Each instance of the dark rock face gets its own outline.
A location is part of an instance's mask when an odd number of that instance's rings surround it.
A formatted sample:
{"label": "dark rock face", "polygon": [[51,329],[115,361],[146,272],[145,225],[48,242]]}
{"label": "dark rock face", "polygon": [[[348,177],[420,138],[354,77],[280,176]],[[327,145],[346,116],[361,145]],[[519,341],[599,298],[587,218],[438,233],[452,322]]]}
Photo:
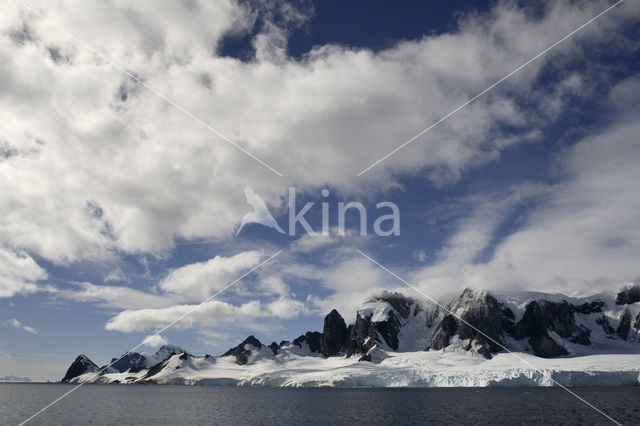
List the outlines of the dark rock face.
{"label": "dark rock face", "polygon": [[578,313],[585,314],[589,314],[598,312],[602,312],[602,307],[606,304],[602,301],[589,301],[591,302],[586,302],[579,306],[574,306],[574,311]]}
{"label": "dark rock face", "polygon": [[523,318],[516,326],[514,330],[514,337],[518,340],[529,336],[529,343],[535,354],[546,358],[568,354],[566,350],[549,337],[548,332],[553,331],[563,338],[567,338],[572,342],[587,345],[591,344],[589,338],[591,331],[577,326],[575,322],[575,307],[565,301],[559,303],[544,301],[533,301],[527,305]]}
{"label": "dark rock face", "polygon": [[633,327],[636,332],[640,332],[640,312],[636,317],[635,321],[634,322]]}
{"label": "dark rock face", "polygon": [[600,318],[596,319],[596,323],[600,325],[604,331],[608,334],[613,334],[616,332],[610,324],[606,316],[602,315]]}
{"label": "dark rock face", "polygon": [[631,326],[631,316],[628,310],[625,310],[623,314],[618,327],[616,331],[619,337],[623,339],[626,339],[630,330]]}
{"label": "dark rock face", "polygon": [[565,302],[560,304],[545,302],[547,301],[532,301],[527,305],[522,319],[517,324],[515,328],[515,336],[518,340],[530,336],[528,337],[540,336],[547,333],[550,328],[556,331],[561,331],[563,335],[568,335],[568,326],[574,323],[573,313],[569,304]]}
{"label": "dark rock face", "polygon": [[311,352],[318,353],[322,353],[322,334],[318,332],[310,332],[310,331],[298,337],[299,338],[294,339],[293,344],[298,345],[296,346],[302,347],[302,342],[307,343]]}
{"label": "dark rock face", "polygon": [[455,311],[464,310],[458,318],[451,314],[445,315],[435,331],[432,341],[432,347],[437,350],[442,349],[449,346],[451,338],[456,335],[462,340],[467,341],[466,350],[474,348],[481,354],[488,359],[492,358],[491,353],[502,349],[502,336],[505,331],[512,332],[514,328],[513,320],[515,317],[511,309],[502,305],[492,296],[485,292],[479,293],[466,289],[452,306],[450,310]]}
{"label": "dark rock face", "polygon": [[389,311],[387,320],[373,323],[373,326],[378,334],[391,349],[397,350],[399,342],[399,334],[404,321],[408,320],[411,313],[412,306],[417,305],[414,299],[405,296],[399,293],[385,293],[384,295],[375,299],[389,304],[393,308]]}
{"label": "dark rock face", "polygon": [[325,317],[324,322],[321,344],[322,348],[322,352],[325,357],[338,355],[345,349],[347,341],[347,329],[345,321],[339,313],[334,309]]}
{"label": "dark rock face", "polygon": [[449,314],[443,318],[436,331],[432,340],[432,348],[439,350],[443,349],[448,346],[449,346],[451,337],[453,337],[457,333],[458,325],[457,319],[453,315]]}
{"label": "dark rock face", "polygon": [[546,333],[545,334],[534,336],[529,339],[529,343],[534,351],[535,355],[545,358],[549,358],[567,355],[568,353],[565,348],[559,345]]}
{"label": "dark rock face", "polygon": [[395,350],[398,348],[399,340],[399,335],[402,324],[400,317],[395,311],[391,310],[388,314],[388,319],[385,321],[373,323],[373,326],[379,335],[391,349]]}
{"label": "dark rock face", "polygon": [[408,320],[414,305],[416,306],[415,315],[420,311],[414,299],[405,296],[399,293],[385,293],[381,296],[370,299],[370,302],[383,302],[389,304],[391,308],[388,313],[385,321],[372,322],[372,315],[368,315],[365,319],[359,313],[356,318],[356,322],[348,328],[348,337],[346,345],[346,350],[347,356],[351,356],[355,354],[363,354],[360,360],[371,360],[365,354],[379,341],[384,341],[388,347],[394,350],[398,350],[399,340],[399,335],[404,321]]}
{"label": "dark rock face", "polygon": [[[510,308],[503,306],[491,295],[483,292],[478,294],[466,289],[457,301],[453,303],[452,310],[457,311],[463,309],[459,318],[446,314],[436,329],[432,341],[432,348],[441,349],[448,346],[452,337],[457,336],[462,340],[467,342],[466,350],[474,349],[487,358],[491,358],[493,353],[501,350],[504,345],[503,335],[510,335],[518,340],[527,339],[535,355],[543,357],[552,357],[566,355],[568,351],[552,339],[548,332],[554,332],[561,337],[577,344],[590,345],[591,330],[576,324],[575,313],[588,314],[602,312],[604,301],[591,301],[575,306],[567,302],[531,301],[526,307],[522,319],[515,324],[515,316]],[[612,331],[604,315],[599,323],[606,330]]]}
{"label": "dark rock face", "polygon": [[469,309],[462,314],[458,329],[458,334],[461,339],[470,341],[466,349],[470,350],[474,342],[480,353],[487,358],[492,358],[491,353],[501,350],[503,345],[501,337],[506,326],[510,328],[513,322],[504,316],[502,307],[492,295],[485,294],[483,298],[472,304]]}
{"label": "dark rock face", "polygon": [[121,373],[128,371],[132,372],[138,372],[145,368],[146,359],[142,354],[135,352],[126,354],[118,360],[114,358],[110,361],[113,363],[110,367]]}
{"label": "dark rock face", "polygon": [[68,382],[72,379],[86,373],[96,373],[100,371],[99,367],[83,354],[77,357],[68,369],[65,375],[62,380],[62,382]]}
{"label": "dark rock face", "polygon": [[411,312],[411,308],[415,301],[411,298],[405,296],[399,293],[387,293],[383,296],[376,299],[381,300],[386,302],[390,304],[398,317],[406,319],[408,318]]}
{"label": "dark rock face", "polygon": [[263,345],[259,340],[252,335],[250,335],[241,343],[235,347],[230,349],[221,356],[234,356],[236,359],[236,363],[240,365],[246,365],[248,362],[248,356],[252,352],[246,348],[246,344],[252,346],[258,349],[261,349]]}
{"label": "dark rock face", "polygon": [[640,301],[640,286],[635,285],[631,287],[618,293],[616,299],[616,304],[620,305],[631,304],[635,303]]}
{"label": "dark rock face", "polygon": [[279,345],[274,341],[268,346],[271,349],[274,355],[277,355],[278,351],[279,350],[281,346]]}
{"label": "dark rock face", "polygon": [[348,343],[347,344],[347,356],[349,357],[355,354],[366,354],[376,343],[376,329],[370,321],[364,319],[359,315],[357,315],[354,325],[350,327]]}

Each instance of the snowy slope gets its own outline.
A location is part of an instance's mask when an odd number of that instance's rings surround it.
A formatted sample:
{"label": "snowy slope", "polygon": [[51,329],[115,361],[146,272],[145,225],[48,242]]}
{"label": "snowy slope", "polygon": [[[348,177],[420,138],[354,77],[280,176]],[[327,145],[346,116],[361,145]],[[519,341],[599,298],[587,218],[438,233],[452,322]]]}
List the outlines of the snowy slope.
{"label": "snowy slope", "polygon": [[355,323],[347,326],[338,312],[332,311],[325,319],[323,332],[309,332],[290,342],[273,343],[266,346],[252,335],[220,357],[195,356],[176,346],[163,346],[155,355],[127,353],[127,362],[120,362],[120,372],[111,369],[95,377],[96,365],[84,356],[78,357],[64,378],[69,382],[138,383],[259,386],[424,387],[457,386],[553,386],[555,381],[563,385],[640,385],[640,287],[627,286],[624,290],[583,298],[530,292],[514,293],[492,293],[476,290],[465,290],[459,297],[443,302],[441,306],[393,293],[383,293],[366,300],[358,309]]}
{"label": "snowy slope", "polygon": [[[442,387],[461,386],[474,387],[497,386],[554,386],[553,379],[565,386],[608,386],[638,385],[640,372],[640,354],[628,354],[591,355],[559,359],[544,359],[525,353],[501,353],[489,360],[481,356],[462,351],[452,352],[435,351],[398,353],[385,351],[384,358],[379,363],[359,362],[355,358],[335,357],[326,359],[314,356],[302,356],[291,354],[264,359],[250,366],[240,366],[230,357],[213,358],[197,357],[181,360],[179,355],[172,356],[166,368],[153,377],[152,383],[165,384],[306,387],[328,386],[337,387]],[[128,374],[105,374],[94,381],[105,383],[149,383],[143,379],[144,373]],[[81,382],[90,378],[93,374],[76,377],[72,382]],[[536,367],[525,364],[522,359]]]}

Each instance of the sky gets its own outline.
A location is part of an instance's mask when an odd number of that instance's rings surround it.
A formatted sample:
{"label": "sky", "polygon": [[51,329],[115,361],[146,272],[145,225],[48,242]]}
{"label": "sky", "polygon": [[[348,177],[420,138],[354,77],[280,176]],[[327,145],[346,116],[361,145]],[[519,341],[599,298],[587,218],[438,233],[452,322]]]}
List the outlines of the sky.
{"label": "sky", "polygon": [[[75,357],[83,352],[101,366],[144,340],[147,353],[164,343],[177,344],[196,354],[220,354],[253,333],[263,342],[291,340],[309,330],[322,330],[322,318],[334,307],[351,323],[360,302],[387,289],[416,297],[405,285],[361,255],[360,250],[434,298],[449,298],[467,287],[499,291],[527,290],[582,295],[613,291],[638,280],[640,247],[640,141],[640,3],[625,1],[536,59],[537,55],[614,4],[610,1],[492,2],[276,1],[27,1],[2,0],[0,31],[0,375],[30,376],[33,380],[59,380]],[[239,228],[244,216],[253,211],[244,194],[247,187],[260,196],[285,234],[256,223]],[[375,232],[376,220],[388,232],[390,208],[378,203],[394,203],[398,209],[398,232],[386,236]],[[357,209],[346,210],[344,232],[340,232],[340,203],[360,203],[367,217],[363,228]],[[304,216],[315,236],[289,220],[312,202]],[[466,105],[391,155],[385,156],[462,105]],[[153,335],[207,299],[206,303],[161,333]],[[290,191],[295,191],[295,207],[289,204]]]}

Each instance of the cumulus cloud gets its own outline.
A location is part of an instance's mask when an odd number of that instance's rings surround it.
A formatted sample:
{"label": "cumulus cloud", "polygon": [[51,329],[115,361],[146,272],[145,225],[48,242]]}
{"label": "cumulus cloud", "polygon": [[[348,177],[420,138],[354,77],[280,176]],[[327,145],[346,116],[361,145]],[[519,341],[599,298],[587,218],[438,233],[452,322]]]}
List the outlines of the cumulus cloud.
{"label": "cumulus cloud", "polygon": [[11,326],[15,328],[20,329],[32,334],[38,334],[36,330],[33,328],[29,326],[22,323],[16,319],[12,318],[5,322],[5,325]]}
{"label": "cumulus cloud", "polygon": [[[3,124],[0,145],[0,298],[47,289],[38,283],[48,276],[33,258],[64,264],[88,260],[115,260],[124,255],[165,257],[177,240],[211,239],[222,241],[231,236],[247,208],[242,189],[251,184],[271,206],[282,206],[289,184],[308,192],[328,185],[341,194],[369,195],[399,186],[402,176],[425,177],[438,186],[450,185],[473,167],[499,159],[504,151],[520,144],[538,143],[568,103],[590,95],[598,85],[585,59],[593,49],[604,47],[614,54],[637,48],[624,39],[624,28],[638,13],[637,3],[627,2],[516,75],[359,179],[355,174],[604,9],[608,2],[550,2],[536,14],[513,3],[498,3],[488,15],[463,16],[456,31],[399,43],[379,52],[336,45],[318,46],[299,60],[286,57],[288,31],[309,18],[281,2],[271,11],[224,0],[219,2],[87,1],[80,3],[32,1],[41,13],[253,154],[286,175],[283,179],[44,21],[10,3],[0,17],[0,115]],[[428,294],[465,285],[502,288],[516,285],[553,289],[600,278],[623,279],[633,273],[638,238],[633,213],[638,211],[636,166],[630,161],[640,154],[629,139],[640,130],[631,120],[566,152],[566,182],[557,186],[525,186],[511,189],[507,196],[471,200],[442,251],[416,257],[430,266],[396,271],[408,276]],[[348,316],[365,297],[382,289],[405,288],[392,277],[354,252],[336,248],[344,240],[320,236],[298,239],[282,273],[263,270],[255,287],[264,300],[210,301],[175,326],[181,328],[249,324],[253,327],[271,326],[274,321],[337,308]],[[108,321],[106,329],[127,332],[159,329],[169,324],[260,260],[259,252],[249,251],[174,268],[160,280],[155,293],[122,286],[73,283],[55,296],[122,310]],[[475,262],[491,243],[507,212],[532,199],[539,203],[522,227],[498,243],[489,261]],[[244,61],[217,55],[221,40],[228,33],[251,33],[255,56]],[[316,280],[328,297],[311,296],[303,303],[291,292],[287,279]],[[331,247],[331,254],[317,265],[305,264],[294,257]],[[638,85],[632,81],[611,95],[619,105],[630,105],[629,91]],[[103,281],[128,281],[116,268]],[[576,75],[576,62],[588,70]]]}
{"label": "cumulus cloud", "polygon": [[217,256],[207,261],[189,264],[182,267],[171,270],[165,278],[159,283],[159,287],[166,292],[189,296],[201,300],[211,295],[213,291],[219,290],[226,286],[243,271],[257,265],[260,261],[261,256],[259,252],[255,251],[248,251],[239,253],[230,257]]}
{"label": "cumulus cloud", "polygon": [[[278,204],[291,183],[304,190],[327,184],[348,192],[395,185],[397,174],[427,170],[434,183],[449,183],[473,166],[497,159],[502,151],[524,140],[499,129],[502,122],[520,130],[554,119],[543,114],[547,99],[532,95],[541,70],[561,58],[561,65],[581,56],[586,46],[595,43],[613,45],[619,31],[606,31],[611,24],[622,25],[628,17],[620,9],[533,63],[490,96],[476,102],[408,148],[391,157],[363,179],[354,179],[355,173],[602,10],[606,1],[580,4],[550,3],[538,18],[510,3],[500,3],[488,16],[463,18],[456,32],[406,41],[380,52],[336,46],[319,46],[298,61],[282,55],[282,42],[273,44],[282,34],[267,25],[255,35],[256,58],[247,62],[215,55],[217,45],[228,30],[255,26],[254,12],[233,2],[137,2],[133,5],[114,2],[89,1],[72,7],[62,2],[32,2],[56,25],[64,28],[286,175],[280,178],[166,102],[42,20],[10,3],[0,19],[0,51],[2,91],[0,117],[4,124],[3,146],[12,154],[0,160],[0,234],[1,241],[59,263],[116,256],[120,253],[165,253],[173,247],[175,238],[223,238],[231,235],[245,208],[241,188],[250,183],[271,203]],[[525,107],[508,99],[513,92],[529,100]],[[289,10],[285,15],[304,21]]]}
{"label": "cumulus cloud", "polygon": [[55,297],[70,300],[77,302],[94,303],[100,306],[123,309],[149,308],[166,307],[185,300],[175,295],[162,295],[123,286],[98,285],[86,282],[71,282],[71,288],[60,289],[55,293]]}
{"label": "cumulus cloud", "polygon": [[523,276],[537,288],[549,290],[570,290],[582,287],[586,289],[596,290],[607,284],[614,285],[630,281],[638,275],[637,254],[640,250],[640,230],[638,226],[637,213],[640,209],[640,196],[636,183],[640,177],[640,166],[637,161],[640,156],[640,147],[636,141],[640,126],[633,121],[617,125],[598,135],[586,139],[571,149],[566,160],[567,181],[553,193],[552,198],[538,210],[532,213],[522,230],[509,236],[497,249],[494,262]]}
{"label": "cumulus cloud", "polygon": [[328,231],[327,236],[319,232],[315,234],[305,234],[290,245],[290,252],[307,253],[315,251],[319,249],[334,246],[341,243],[345,243],[346,240],[354,235],[353,231],[349,229],[344,229],[343,231],[345,235],[340,235],[337,227],[331,227]]}
{"label": "cumulus cloud", "polygon": [[168,344],[168,340],[167,340],[159,334],[154,334],[156,335],[150,335],[144,338],[142,344],[149,347],[154,348],[159,346]]}
{"label": "cumulus cloud", "polygon": [[207,327],[233,324],[237,326],[250,323],[254,324],[257,319],[263,321],[273,319],[289,319],[305,311],[304,305],[300,302],[281,298],[268,303],[263,303],[257,300],[248,301],[239,306],[235,306],[229,303],[217,300],[208,301],[199,305],[178,305],[160,309],[149,309],[127,310],[121,312],[109,320],[105,326],[107,330],[130,332],[157,329],[168,326],[185,314],[191,312],[172,326],[173,328],[188,329],[197,326]]}
{"label": "cumulus cloud", "polygon": [[[634,279],[638,274],[636,255],[640,250],[640,232],[636,214],[640,208],[640,198],[636,183],[640,177],[638,134],[640,127],[633,112],[618,111],[622,114],[617,121],[599,133],[585,138],[566,150],[558,159],[558,168],[561,174],[559,183],[551,186],[530,185],[513,188],[510,193],[501,197],[484,193],[476,194],[465,208],[469,213],[456,220],[455,228],[432,265],[414,271],[410,278],[426,292],[440,288],[460,289],[465,286],[503,290],[530,289],[555,292],[580,293],[601,292],[603,288],[613,290]],[[517,205],[534,201],[514,231],[502,236],[496,241],[497,228],[508,221]],[[478,258],[487,248],[489,255],[487,259]],[[626,81],[621,84],[630,89],[635,86]],[[640,99],[640,90],[636,86],[636,99]],[[619,93],[619,88],[615,87],[611,93]],[[633,93],[627,93],[624,98],[629,98]]]}
{"label": "cumulus cloud", "polygon": [[46,279],[48,275],[45,270],[38,265],[30,255],[23,251],[13,251],[0,245],[0,298],[4,298],[11,297],[17,294],[28,294],[43,290],[52,290],[51,287],[39,285],[38,282]]}
{"label": "cumulus cloud", "polygon": [[125,282],[130,283],[131,281],[122,271],[118,266],[117,268],[113,270],[106,275],[103,280],[105,283],[108,282]]}

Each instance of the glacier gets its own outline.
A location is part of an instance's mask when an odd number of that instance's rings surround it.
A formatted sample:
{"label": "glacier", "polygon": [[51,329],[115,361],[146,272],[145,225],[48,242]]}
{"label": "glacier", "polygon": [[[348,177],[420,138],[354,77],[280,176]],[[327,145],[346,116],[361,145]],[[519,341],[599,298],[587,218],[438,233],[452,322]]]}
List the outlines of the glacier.
{"label": "glacier", "polygon": [[236,386],[299,387],[467,387],[512,386],[625,386],[640,384],[640,286],[628,285],[623,290],[584,297],[529,292],[499,293],[467,289],[460,295],[439,305],[397,293],[386,292],[370,297],[357,309],[355,323],[348,325],[335,309],[326,316],[323,332],[308,332],[293,340],[265,345],[252,335],[220,356],[196,356],[175,345],[165,345],[154,354],[128,353],[101,368],[81,354],[68,369],[63,381],[73,383],[135,383]]}

